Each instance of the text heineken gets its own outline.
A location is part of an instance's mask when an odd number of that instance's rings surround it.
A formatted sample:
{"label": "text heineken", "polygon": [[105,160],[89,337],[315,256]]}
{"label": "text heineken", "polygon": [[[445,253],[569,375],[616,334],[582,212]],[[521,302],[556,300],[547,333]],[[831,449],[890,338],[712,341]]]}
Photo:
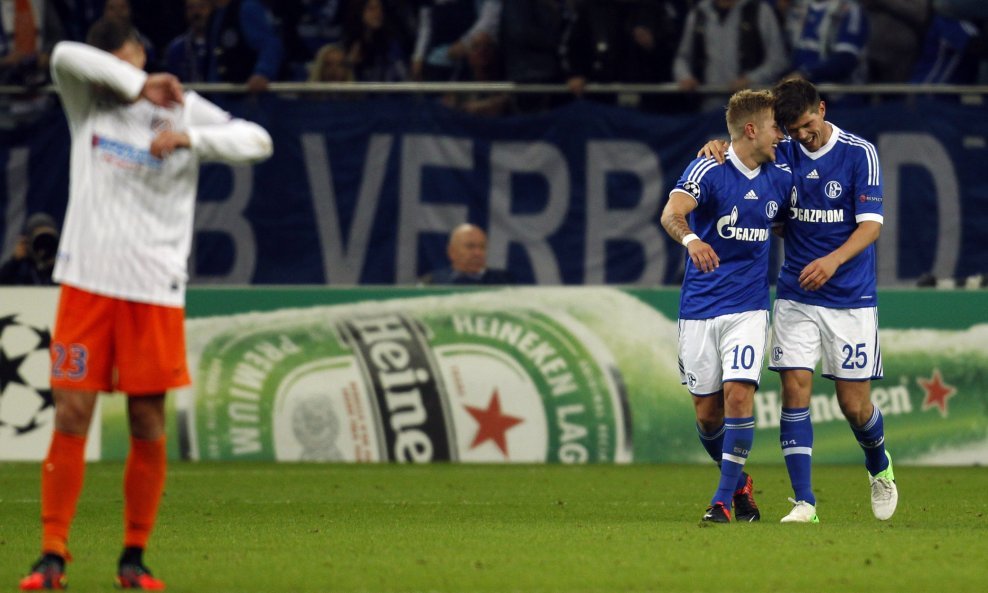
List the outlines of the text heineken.
{"label": "text heineken", "polygon": [[433,461],[520,462],[553,461],[567,463],[629,461],[631,456],[630,427],[622,380],[610,352],[592,332],[568,314],[528,305],[478,307],[457,297],[409,300],[404,308],[393,304],[328,307],[211,319],[205,324],[189,323],[190,343],[200,347],[192,401],[181,408],[188,428],[183,450],[191,458],[427,462]]}
{"label": "text heineken", "polygon": [[435,368],[428,355],[429,346],[424,337],[410,320],[396,314],[348,321],[338,324],[344,343],[350,346],[363,372],[366,383],[372,386],[385,449],[393,460],[420,462],[453,459],[443,405],[445,397],[435,376]]}

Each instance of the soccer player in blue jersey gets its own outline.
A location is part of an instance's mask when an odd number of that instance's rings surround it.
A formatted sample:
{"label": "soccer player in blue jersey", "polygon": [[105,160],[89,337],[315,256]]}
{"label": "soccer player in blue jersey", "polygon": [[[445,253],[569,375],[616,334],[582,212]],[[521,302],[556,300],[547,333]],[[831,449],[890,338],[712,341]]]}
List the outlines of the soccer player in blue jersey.
{"label": "soccer player in blue jersey", "polygon": [[773,97],[769,92],[745,90],[731,96],[726,116],[731,142],[724,165],[707,159],[694,159],[671,192],[660,221],[669,235],[685,245],[688,253],[679,309],[679,356],[682,381],[693,395],[698,434],[707,452],[720,466],[720,481],[702,521],[730,523],[733,502],[736,520],[759,521],[760,513],[752,495],[752,480],[742,469],[752,447],[754,432],[753,400],[760,376],[768,327],[769,288],[768,277],[768,255],[770,232],[792,189],[792,177],[787,166],[774,164],[777,144],[783,137],[773,115]]}
{"label": "soccer player in blue jersey", "polygon": [[[810,416],[813,372],[821,359],[822,376],[834,381],[838,403],[864,453],[869,476],[873,516],[887,521],[896,509],[898,497],[890,455],[886,451],[882,413],[870,400],[870,382],[884,375],[878,336],[875,246],[883,221],[883,189],[878,157],[873,145],[825,120],[826,108],[815,87],[805,80],[795,79],[782,82],[775,89],[775,117],[791,138],[779,144],[779,158],[791,166],[795,188],[785,223],[785,258],[778,280],[769,368],[780,373],[782,387],[781,446],[794,493],[792,510],[781,522],[819,523],[811,479],[813,432]],[[713,141],[700,152],[716,158],[724,150]]]}

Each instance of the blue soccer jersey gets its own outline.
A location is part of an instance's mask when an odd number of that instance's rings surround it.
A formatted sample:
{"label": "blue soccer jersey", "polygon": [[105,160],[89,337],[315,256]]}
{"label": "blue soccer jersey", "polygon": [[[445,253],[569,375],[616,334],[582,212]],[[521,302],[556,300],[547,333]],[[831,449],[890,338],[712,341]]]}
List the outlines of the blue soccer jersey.
{"label": "blue soccer jersey", "polygon": [[768,254],[772,224],[784,220],[784,208],[792,187],[792,178],[788,166],[767,163],[754,170],[748,169],[735,154],[732,147],[724,164],[719,166],[714,160],[698,158],[689,165],[673,190],[687,193],[697,201],[697,207],[689,215],[690,228],[717,253],[721,265],[711,273],[700,273],[688,255],[680,303],[679,319],[707,319],[727,314],[769,309]]}
{"label": "blue soccer jersey", "polygon": [[777,297],[813,305],[834,308],[856,308],[877,306],[875,245],[871,244],[865,250],[839,267],[833,277],[817,291],[806,291],[799,286],[799,275],[807,264],[830,253],[845,243],[861,221],[883,222],[883,200],[882,181],[877,152],[872,144],[831,124],[834,131],[828,143],[812,154],[797,143],[787,139],[779,144],[779,158],[791,166],[795,190],[791,196],[786,221],[784,248],[785,255],[777,286]]}

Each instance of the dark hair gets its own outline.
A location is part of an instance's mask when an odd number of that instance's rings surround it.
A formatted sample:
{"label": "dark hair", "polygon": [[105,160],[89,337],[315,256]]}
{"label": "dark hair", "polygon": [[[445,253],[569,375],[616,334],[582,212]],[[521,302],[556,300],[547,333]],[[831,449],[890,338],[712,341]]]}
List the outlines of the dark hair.
{"label": "dark hair", "polygon": [[813,84],[803,79],[792,79],[783,81],[776,85],[772,92],[775,97],[775,104],[774,109],[776,121],[780,127],[785,128],[794,123],[809,110],[818,108],[821,101],[819,93]]}
{"label": "dark hair", "polygon": [[123,47],[127,41],[140,42],[136,29],[130,24],[114,19],[104,17],[95,22],[89,29],[86,40],[87,44],[107,52],[113,52]]}

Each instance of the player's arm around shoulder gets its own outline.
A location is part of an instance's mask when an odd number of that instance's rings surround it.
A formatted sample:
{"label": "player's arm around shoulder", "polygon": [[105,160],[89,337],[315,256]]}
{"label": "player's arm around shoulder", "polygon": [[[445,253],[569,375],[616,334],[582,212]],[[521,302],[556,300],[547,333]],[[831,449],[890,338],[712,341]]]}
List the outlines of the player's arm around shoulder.
{"label": "player's arm around shoulder", "polygon": [[217,106],[194,92],[186,94],[187,134],[189,138],[189,148],[194,151],[200,160],[225,162],[233,164],[249,164],[265,160],[273,154],[273,142],[268,132],[258,124],[234,117]]}

